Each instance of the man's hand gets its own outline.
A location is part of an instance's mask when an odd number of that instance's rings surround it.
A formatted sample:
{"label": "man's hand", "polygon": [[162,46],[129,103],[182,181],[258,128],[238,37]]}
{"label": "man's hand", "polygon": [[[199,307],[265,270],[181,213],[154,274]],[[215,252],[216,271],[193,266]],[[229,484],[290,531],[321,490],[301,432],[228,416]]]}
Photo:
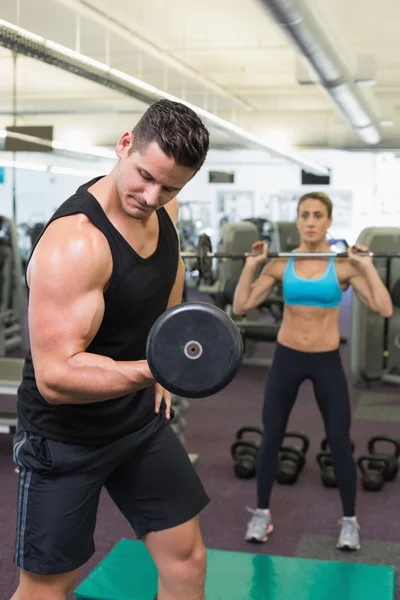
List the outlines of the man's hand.
{"label": "man's hand", "polygon": [[155,413],[157,414],[159,413],[162,400],[164,398],[166,406],[165,414],[168,421],[170,419],[171,403],[171,393],[164,388],[159,384],[157,382],[155,385]]}

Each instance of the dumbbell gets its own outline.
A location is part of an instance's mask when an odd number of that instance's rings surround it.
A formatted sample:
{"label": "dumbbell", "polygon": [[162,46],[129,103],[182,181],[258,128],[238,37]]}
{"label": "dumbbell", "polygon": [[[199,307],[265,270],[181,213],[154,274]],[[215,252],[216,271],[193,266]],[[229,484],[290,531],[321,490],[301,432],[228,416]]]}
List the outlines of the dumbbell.
{"label": "dumbbell", "polygon": [[259,445],[252,441],[243,439],[243,435],[251,433],[256,433],[262,440],[263,433],[262,429],[255,427],[241,427],[236,434],[236,439],[231,448],[231,455],[234,461],[234,471],[237,477],[246,479],[253,478],[256,473],[256,467]]}
{"label": "dumbbell", "polygon": [[309,446],[309,438],[304,434],[297,432],[286,432],[284,438],[293,438],[301,440],[301,449],[294,446],[282,445],[278,455],[278,464],[276,474],[276,480],[282,484],[294,484],[297,480],[306,463],[306,456]]}
{"label": "dumbbell", "polygon": [[[328,440],[324,438],[321,443],[321,452],[317,454],[316,459],[321,471],[321,480],[324,486],[329,487],[337,487],[337,482],[333,464],[333,460],[331,452],[329,450]],[[353,441],[351,441],[352,454],[355,450],[355,446]]]}
{"label": "dumbbell", "polygon": [[[367,455],[358,457],[357,464],[362,474],[362,482],[363,488],[367,491],[380,491],[385,483],[385,479],[384,472],[388,469],[390,461],[386,458],[382,457],[376,457],[372,462],[371,459],[371,455]],[[371,462],[373,466],[371,467]]]}
{"label": "dumbbell", "polygon": [[[378,435],[371,438],[368,443],[368,452],[374,459],[369,462],[368,469],[375,469],[375,457],[387,459],[388,462],[383,474],[385,481],[390,482],[395,479],[399,470],[399,466],[398,459],[400,455],[400,442],[393,438],[383,435]],[[393,445],[393,454],[375,451],[377,442],[388,442]]]}
{"label": "dumbbell", "polygon": [[213,395],[227,386],[234,378],[240,367],[243,354],[243,342],[238,328],[231,318],[222,310],[210,304],[199,302],[188,302],[168,309],[155,321],[148,335],[146,345],[146,356],[149,368],[156,381],[171,393],[184,398],[201,398]]}

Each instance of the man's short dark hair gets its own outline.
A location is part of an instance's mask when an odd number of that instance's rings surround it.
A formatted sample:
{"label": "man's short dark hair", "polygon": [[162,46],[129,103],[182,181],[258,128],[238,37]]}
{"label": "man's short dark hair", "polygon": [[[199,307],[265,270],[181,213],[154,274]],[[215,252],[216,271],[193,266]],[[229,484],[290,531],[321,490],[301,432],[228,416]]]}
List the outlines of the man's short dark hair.
{"label": "man's short dark hair", "polygon": [[184,104],[164,99],[151,105],[142,116],[132,131],[134,138],[130,153],[136,150],[142,152],[151,142],[156,142],[164,153],[178,164],[198,171],[203,164],[209,148],[209,132],[195,112]]}

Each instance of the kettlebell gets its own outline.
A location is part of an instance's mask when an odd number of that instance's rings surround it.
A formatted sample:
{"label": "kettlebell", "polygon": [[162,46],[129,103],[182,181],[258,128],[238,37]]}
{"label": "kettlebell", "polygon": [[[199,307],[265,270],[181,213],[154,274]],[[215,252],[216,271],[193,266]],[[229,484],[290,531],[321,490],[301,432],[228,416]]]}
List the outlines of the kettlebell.
{"label": "kettlebell", "polygon": [[321,473],[321,480],[324,486],[329,487],[337,487],[337,483],[334,469],[333,464],[332,456],[330,452],[320,452],[316,457],[317,462],[319,465]]}
{"label": "kettlebell", "polygon": [[[332,455],[329,449],[329,445],[326,437],[321,441],[321,452],[315,457],[320,467],[321,473],[321,480],[323,484],[327,487],[338,487],[334,468]],[[351,439],[351,449],[353,454],[355,450],[355,446],[353,441]]]}
{"label": "kettlebell", "polygon": [[304,434],[296,432],[286,432],[284,438],[295,438],[301,440],[302,444],[300,449],[294,446],[282,445],[278,455],[278,465],[276,475],[276,480],[282,484],[294,484],[297,480],[306,463],[306,456],[309,446],[309,438]]}
{"label": "kettlebell", "polygon": [[389,465],[389,459],[382,457],[377,457],[372,461],[373,467],[371,467],[371,455],[358,457],[357,464],[362,474],[362,480],[363,488],[367,491],[380,491],[384,485],[385,479],[384,475],[385,469],[387,469]]}
{"label": "kettlebell", "polygon": [[245,433],[255,433],[262,438],[263,434],[262,429],[254,427],[241,427],[236,434],[236,440],[231,447],[231,455],[234,461],[234,466],[233,468],[236,475],[239,478],[249,479],[254,477],[256,473],[256,465],[259,447],[255,442],[242,439]]}
{"label": "kettlebell", "polygon": [[[400,442],[397,440],[387,436],[381,435],[383,436],[375,436],[370,439],[368,443],[368,450],[369,454],[381,458],[386,458],[388,461],[388,465],[384,472],[384,479],[389,482],[395,479],[399,470],[399,466],[398,459],[400,455]],[[391,454],[380,452],[376,452],[375,447],[376,447],[376,443],[381,441],[391,443],[394,447],[393,454]],[[374,461],[370,461],[369,468],[374,468]]]}

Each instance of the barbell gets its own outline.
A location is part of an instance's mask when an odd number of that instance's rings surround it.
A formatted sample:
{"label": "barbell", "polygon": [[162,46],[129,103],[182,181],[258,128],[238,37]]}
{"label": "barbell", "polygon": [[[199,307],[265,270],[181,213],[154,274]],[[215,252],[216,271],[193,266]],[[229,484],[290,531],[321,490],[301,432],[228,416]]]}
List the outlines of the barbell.
{"label": "barbell", "polygon": [[[211,278],[212,274],[212,263],[213,259],[245,260],[247,257],[256,256],[260,254],[248,252],[236,253],[213,252],[211,240],[207,234],[200,234],[196,252],[181,252],[182,259],[196,259],[199,273],[202,278],[207,279]],[[348,258],[348,252],[337,253],[332,251],[330,252],[268,252],[268,259],[277,258],[293,258],[297,259],[318,258]],[[374,258],[385,258],[387,259],[400,258],[400,252],[396,253],[378,252],[359,252],[358,256],[368,256]]]}

